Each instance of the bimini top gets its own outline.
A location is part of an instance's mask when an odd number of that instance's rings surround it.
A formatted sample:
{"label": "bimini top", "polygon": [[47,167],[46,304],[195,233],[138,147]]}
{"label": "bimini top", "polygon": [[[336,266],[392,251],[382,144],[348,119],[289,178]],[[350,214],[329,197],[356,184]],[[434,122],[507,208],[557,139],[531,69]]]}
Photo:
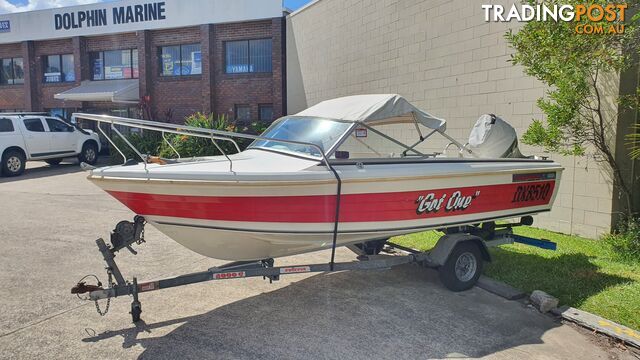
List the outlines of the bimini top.
{"label": "bimini top", "polygon": [[443,131],[446,129],[445,120],[435,117],[422,110],[418,109],[401,96],[396,94],[368,94],[343,97],[324,101],[319,103],[294,115],[297,116],[308,116],[349,121],[357,121],[370,124],[409,122],[416,121],[429,128],[436,130]]}

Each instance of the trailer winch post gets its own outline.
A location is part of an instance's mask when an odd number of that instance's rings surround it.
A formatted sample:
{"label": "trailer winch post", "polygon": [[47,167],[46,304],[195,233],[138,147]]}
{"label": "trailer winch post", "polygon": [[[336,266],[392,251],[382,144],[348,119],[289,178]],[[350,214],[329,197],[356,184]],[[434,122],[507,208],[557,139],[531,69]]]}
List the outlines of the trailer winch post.
{"label": "trailer winch post", "polygon": [[[114,259],[115,255],[109,248],[105,243],[103,239],[101,237],[95,241],[107,265],[107,271],[112,274],[115,279],[117,284],[121,286],[126,285],[126,282],[117,265]],[[109,283],[108,286],[112,286]]]}

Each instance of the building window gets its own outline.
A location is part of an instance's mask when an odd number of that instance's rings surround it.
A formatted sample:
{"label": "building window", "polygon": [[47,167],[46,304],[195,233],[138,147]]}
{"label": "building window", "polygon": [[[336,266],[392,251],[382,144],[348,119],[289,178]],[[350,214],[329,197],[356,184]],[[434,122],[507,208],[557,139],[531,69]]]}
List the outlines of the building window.
{"label": "building window", "polygon": [[139,75],[138,64],[138,49],[127,49],[125,50],[113,50],[90,53],[90,60],[92,71],[92,80],[137,79]]}
{"label": "building window", "polygon": [[5,85],[24,84],[24,77],[23,58],[7,58],[5,59],[1,59],[0,80],[0,85]]}
{"label": "building window", "polygon": [[246,121],[250,121],[251,119],[251,109],[249,105],[235,105],[235,120]]}
{"label": "building window", "polygon": [[259,107],[259,120],[262,121],[269,122],[273,120],[273,105],[271,104],[260,104]]}
{"label": "building window", "polygon": [[50,55],[44,57],[44,82],[47,83],[74,82],[75,78],[74,59],[73,54],[64,54],[62,55]]}
{"label": "building window", "polygon": [[35,132],[45,132],[44,127],[42,121],[39,119],[24,119],[23,121],[25,126],[28,131]]}
{"label": "building window", "polygon": [[13,132],[14,130],[13,124],[11,119],[4,118],[0,118],[0,132]]}
{"label": "building window", "polygon": [[225,56],[226,62],[225,71],[230,74],[241,73],[267,73],[272,72],[272,39],[259,39],[257,40],[229,41],[225,43]]}
{"label": "building window", "polygon": [[202,73],[202,57],[200,44],[188,44],[184,45],[166,46],[159,48],[160,74],[162,76],[173,76],[194,75],[198,75]]}

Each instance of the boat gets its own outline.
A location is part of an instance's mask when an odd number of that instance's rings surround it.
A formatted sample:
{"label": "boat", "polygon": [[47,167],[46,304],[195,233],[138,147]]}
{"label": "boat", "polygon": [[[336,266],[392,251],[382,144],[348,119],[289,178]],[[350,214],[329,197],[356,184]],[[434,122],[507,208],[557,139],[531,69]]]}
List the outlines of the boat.
{"label": "boat", "polygon": [[[88,179],[176,242],[204,256],[225,260],[246,261],[281,257],[343,246],[381,244],[391,237],[434,229],[453,229],[467,225],[527,217],[550,210],[556,197],[563,168],[557,162],[544,158],[523,156],[518,149],[515,130],[497,115],[487,114],[480,117],[471,131],[468,143],[460,143],[446,133],[446,121],[417,108],[398,94],[369,94],[343,97],[322,102],[296,114],[278,119],[259,136],[92,114],[75,114],[75,118],[108,123],[119,136],[118,125],[151,130],[210,138],[223,154],[205,157],[162,159],[137,152],[142,161],[125,160],[123,164],[91,169]],[[231,141],[238,150],[233,154],[227,153],[218,145],[220,141]],[[242,151],[233,138],[250,138],[254,141]]]}

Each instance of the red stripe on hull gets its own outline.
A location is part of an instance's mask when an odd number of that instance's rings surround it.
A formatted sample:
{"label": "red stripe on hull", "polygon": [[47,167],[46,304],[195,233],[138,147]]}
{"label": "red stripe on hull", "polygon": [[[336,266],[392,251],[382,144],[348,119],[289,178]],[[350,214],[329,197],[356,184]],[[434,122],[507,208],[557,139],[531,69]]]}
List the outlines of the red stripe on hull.
{"label": "red stripe on hull", "polygon": [[[350,222],[402,221],[489,212],[544,205],[551,201],[555,187],[555,180],[543,181],[418,191],[362,194],[346,194],[341,196],[340,222]],[[319,223],[334,222],[336,195],[228,197],[169,195],[108,191],[114,197],[137,214],[222,221]]]}

